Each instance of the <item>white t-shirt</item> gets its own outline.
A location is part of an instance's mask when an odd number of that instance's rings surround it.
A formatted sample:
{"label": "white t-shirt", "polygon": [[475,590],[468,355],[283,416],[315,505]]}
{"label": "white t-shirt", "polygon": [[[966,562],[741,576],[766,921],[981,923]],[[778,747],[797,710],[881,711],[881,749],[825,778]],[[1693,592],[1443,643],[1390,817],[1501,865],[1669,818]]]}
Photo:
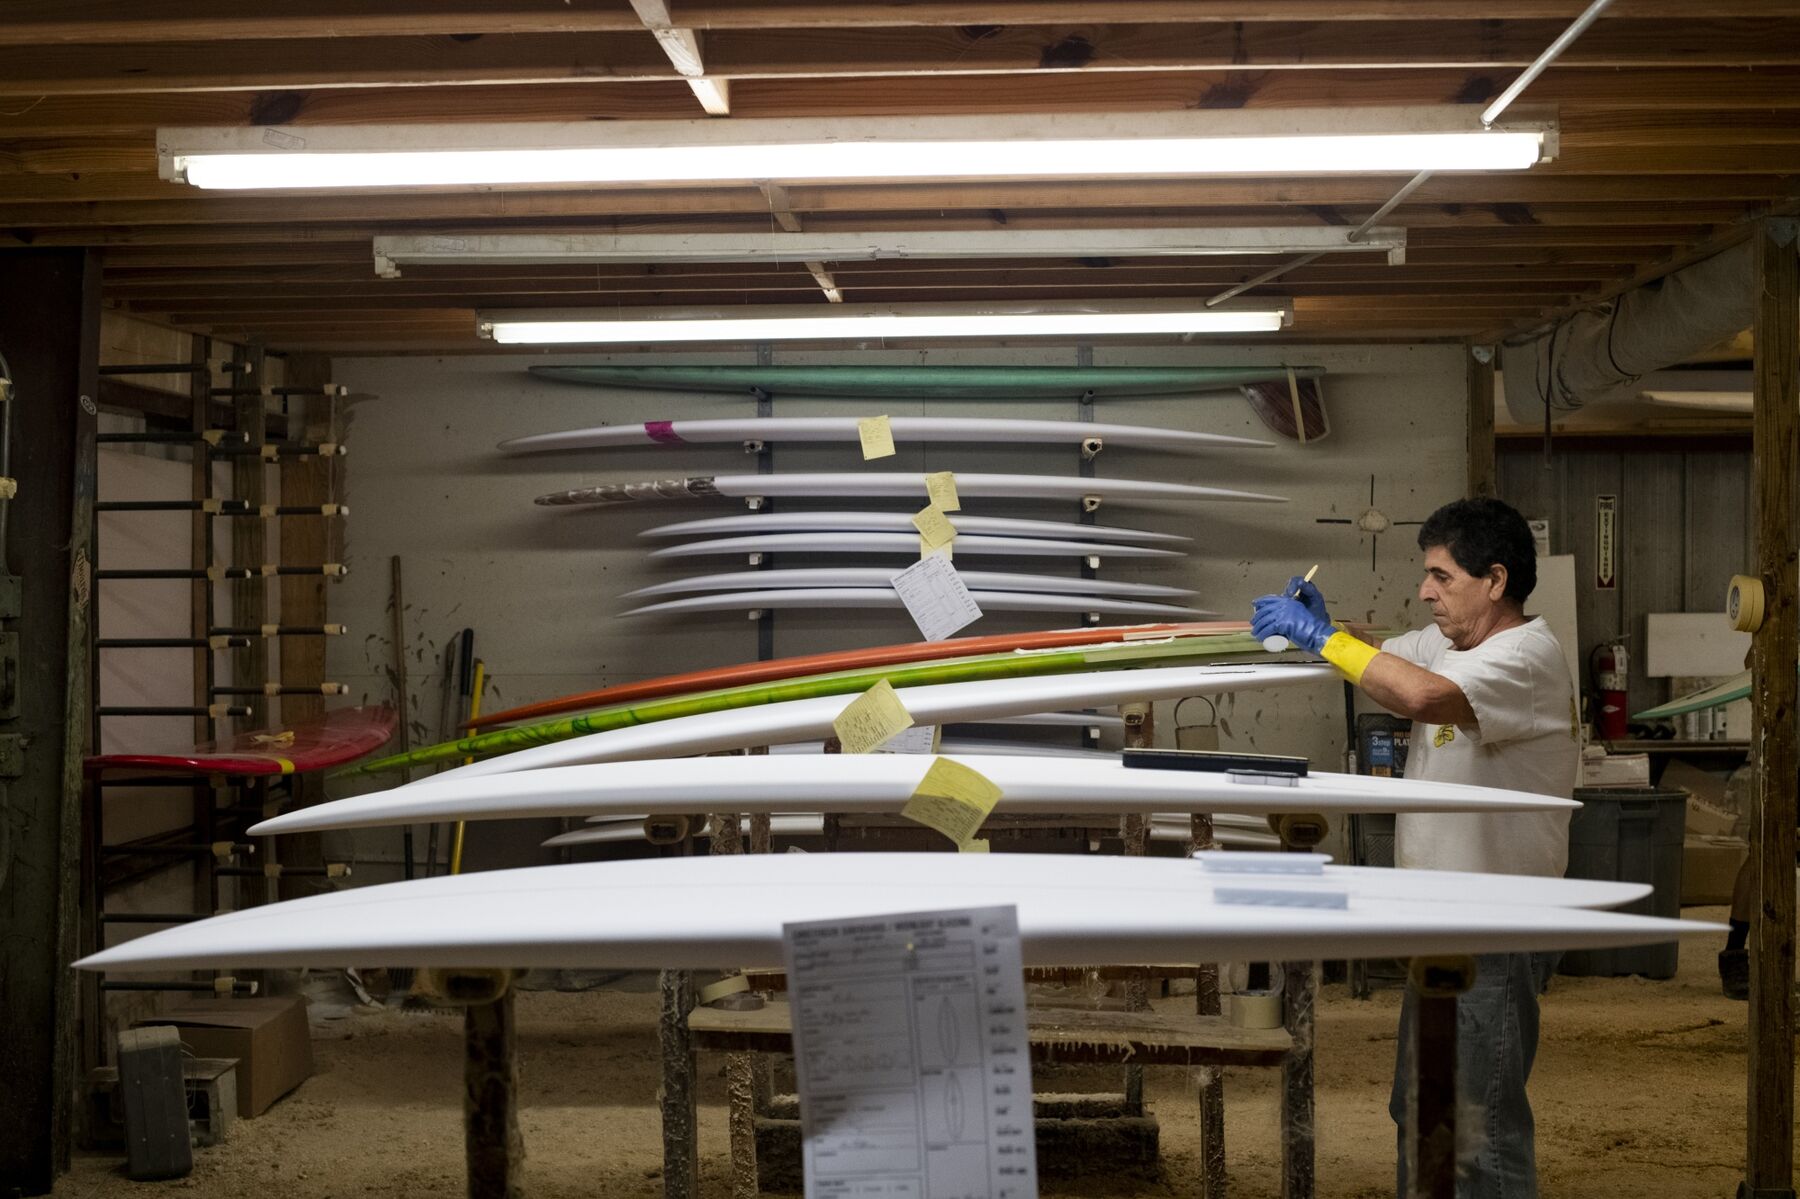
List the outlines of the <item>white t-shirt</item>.
{"label": "white t-shirt", "polygon": [[[1380,649],[1454,681],[1464,693],[1475,716],[1475,727],[1413,723],[1405,768],[1407,778],[1493,786],[1571,799],[1579,768],[1578,716],[1566,659],[1542,617],[1493,635],[1472,649],[1458,651],[1435,625],[1384,641]],[[1561,877],[1567,868],[1569,816],[1566,812],[1494,814],[1400,814],[1396,823],[1396,865],[1405,868],[1493,872]]]}

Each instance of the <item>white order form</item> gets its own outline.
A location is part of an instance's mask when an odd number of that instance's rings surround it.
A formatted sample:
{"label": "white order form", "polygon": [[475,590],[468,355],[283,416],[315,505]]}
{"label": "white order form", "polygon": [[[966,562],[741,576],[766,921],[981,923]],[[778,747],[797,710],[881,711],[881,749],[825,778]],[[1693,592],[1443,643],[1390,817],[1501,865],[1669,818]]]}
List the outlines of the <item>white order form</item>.
{"label": "white order form", "polygon": [[1006,906],[787,924],[784,929],[796,1069],[802,1105],[805,1188],[807,1199],[1035,1199],[1037,1194],[1032,1090],[1016,908]]}

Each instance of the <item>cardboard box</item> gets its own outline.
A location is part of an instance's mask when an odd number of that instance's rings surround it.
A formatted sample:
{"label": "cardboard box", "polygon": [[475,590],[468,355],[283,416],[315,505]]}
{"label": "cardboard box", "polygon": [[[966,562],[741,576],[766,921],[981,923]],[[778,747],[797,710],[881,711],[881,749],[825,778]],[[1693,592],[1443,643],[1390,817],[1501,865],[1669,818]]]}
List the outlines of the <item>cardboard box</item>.
{"label": "cardboard box", "polygon": [[1730,904],[1738,872],[1748,853],[1748,844],[1740,839],[1720,837],[1703,837],[1688,835],[1683,846],[1681,901],[1683,905]]}
{"label": "cardboard box", "polygon": [[1666,765],[1659,786],[1684,789],[1689,795],[1686,819],[1688,833],[1704,837],[1730,837],[1737,823],[1737,813],[1728,805],[1726,779],[1686,762],[1675,760]]}
{"label": "cardboard box", "polygon": [[1649,762],[1647,754],[1595,754],[1591,752],[1584,754],[1581,761],[1581,787],[1649,787]]}
{"label": "cardboard box", "polygon": [[206,1000],[172,1004],[164,1013],[138,1023],[176,1026],[183,1044],[198,1058],[237,1058],[237,1114],[244,1119],[258,1115],[312,1074],[313,1064],[304,996]]}

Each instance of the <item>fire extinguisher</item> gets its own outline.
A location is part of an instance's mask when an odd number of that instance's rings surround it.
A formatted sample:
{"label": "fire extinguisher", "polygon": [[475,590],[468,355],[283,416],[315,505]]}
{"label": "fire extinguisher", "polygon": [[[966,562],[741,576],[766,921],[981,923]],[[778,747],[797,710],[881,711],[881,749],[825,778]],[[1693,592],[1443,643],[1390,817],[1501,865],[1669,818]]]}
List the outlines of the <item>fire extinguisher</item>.
{"label": "fire extinguisher", "polygon": [[1626,737],[1627,731],[1629,657],[1626,645],[1621,640],[1597,645],[1590,656],[1590,669],[1599,698],[1597,725],[1598,736],[1604,740],[1619,740]]}

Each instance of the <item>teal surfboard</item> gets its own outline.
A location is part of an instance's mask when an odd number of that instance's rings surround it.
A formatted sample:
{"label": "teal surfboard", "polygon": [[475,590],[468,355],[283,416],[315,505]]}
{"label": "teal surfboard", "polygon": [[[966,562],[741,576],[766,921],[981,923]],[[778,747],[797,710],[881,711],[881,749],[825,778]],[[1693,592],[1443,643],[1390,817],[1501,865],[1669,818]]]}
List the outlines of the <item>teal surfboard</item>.
{"label": "teal surfboard", "polygon": [[[1152,367],[871,366],[547,365],[530,367],[532,374],[545,379],[596,386],[731,393],[759,389],[773,395],[828,395],[870,397],[967,398],[1076,398],[1089,391],[1101,396],[1184,394],[1288,379],[1288,366],[1225,368]],[[1315,379],[1325,373],[1321,367],[1294,367],[1295,378]]]}
{"label": "teal surfboard", "polygon": [[1657,707],[1633,714],[1632,720],[1645,720],[1671,717],[1724,706],[1729,703],[1749,697],[1751,690],[1752,672],[1746,671],[1714,686],[1677,698]]}

